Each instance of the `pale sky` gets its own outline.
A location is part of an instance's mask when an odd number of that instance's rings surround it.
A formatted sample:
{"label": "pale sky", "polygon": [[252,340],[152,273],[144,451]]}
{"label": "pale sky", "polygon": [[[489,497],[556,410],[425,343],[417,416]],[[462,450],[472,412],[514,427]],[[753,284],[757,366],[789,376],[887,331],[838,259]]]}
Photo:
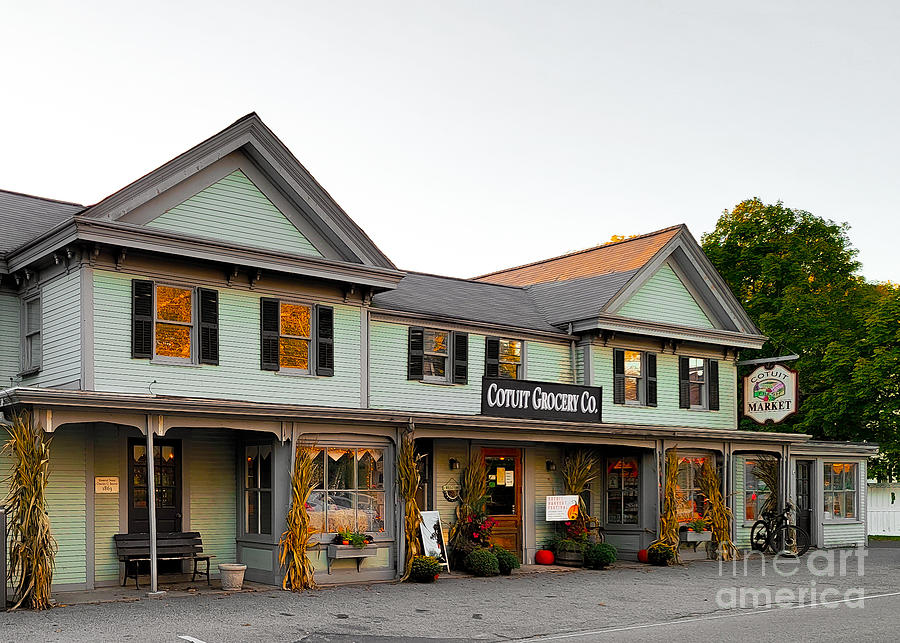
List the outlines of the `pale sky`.
{"label": "pale sky", "polygon": [[402,268],[466,277],[606,242],[614,234],[637,234],[685,222],[697,238],[712,228],[721,211],[752,195],[848,224],[867,279],[900,281],[895,249],[900,235],[897,206],[900,189],[900,2],[573,2],[480,1],[236,2],[29,2],[5,3],[0,20],[0,111],[6,126],[0,156],[0,188],[92,204],[252,111],[256,111],[380,248]]}

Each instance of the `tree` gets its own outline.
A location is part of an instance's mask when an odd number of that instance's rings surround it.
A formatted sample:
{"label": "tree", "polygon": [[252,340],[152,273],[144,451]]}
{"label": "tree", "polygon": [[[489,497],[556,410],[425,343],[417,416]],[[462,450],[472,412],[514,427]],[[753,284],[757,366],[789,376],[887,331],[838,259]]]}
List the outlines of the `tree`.
{"label": "tree", "polygon": [[[785,207],[783,203],[765,204],[757,197],[743,201],[720,217],[714,230],[702,237],[703,249],[768,340],[761,350],[742,352],[742,358],[748,359],[796,353],[801,357],[791,365],[800,373],[800,402],[797,413],[772,430],[806,432],[820,438],[862,439],[869,428],[853,407],[838,406],[833,402],[852,381],[854,360],[852,348],[860,338],[873,300],[877,298],[874,286],[866,283],[857,273],[859,266],[848,237],[848,226],[823,219],[805,211]],[[754,429],[758,426],[745,418],[741,428]]]}

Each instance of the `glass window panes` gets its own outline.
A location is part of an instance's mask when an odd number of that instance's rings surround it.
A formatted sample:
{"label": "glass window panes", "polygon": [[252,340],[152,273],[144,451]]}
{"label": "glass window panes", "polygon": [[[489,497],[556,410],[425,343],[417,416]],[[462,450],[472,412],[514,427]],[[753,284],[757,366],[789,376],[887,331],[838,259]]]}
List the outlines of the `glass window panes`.
{"label": "glass window panes", "polygon": [[447,376],[447,364],[449,352],[449,332],[430,329],[424,329],[424,345],[423,374],[426,379],[437,379],[446,380]]}
{"label": "glass window panes", "polygon": [[504,378],[515,379],[519,378],[520,367],[522,359],[522,342],[518,340],[499,339],[499,376]]}
{"label": "glass window panes", "polygon": [[706,404],[705,373],[705,360],[701,358],[689,358],[689,395],[691,408],[705,408]]}
{"label": "glass window panes", "polygon": [[424,331],[424,349],[426,353],[431,353],[435,354],[448,355],[449,332],[445,331],[441,331],[426,329]]}
{"label": "glass window panes", "polygon": [[280,317],[281,335],[287,336],[298,337],[309,339],[311,332],[311,310],[309,306],[288,303],[282,302],[280,308]]}
{"label": "glass window panes", "polygon": [[679,468],[676,491],[678,503],[677,510],[677,517],[679,522],[688,522],[702,517],[705,507],[705,498],[699,487],[700,472],[706,457],[679,457]]}
{"label": "glass window panes", "polygon": [[358,450],[358,489],[384,489],[384,468],[383,449],[372,449],[362,449]]}
{"label": "glass window panes", "polygon": [[23,366],[26,370],[39,367],[41,363],[41,303],[40,299],[33,299],[25,302],[25,349],[23,359]]}
{"label": "glass window panes", "polygon": [[171,286],[157,285],[156,290],[156,303],[157,319],[162,321],[177,322],[188,324],[192,323],[192,288],[180,288]]}
{"label": "glass window panes", "polygon": [[354,492],[345,491],[337,492],[329,491],[327,495],[327,532],[334,533],[347,530],[352,531],[358,531],[357,522],[355,501],[356,495]]}
{"label": "glass window panes", "polygon": [[425,355],[423,361],[424,377],[446,378],[446,365],[447,357],[435,355]]}
{"label": "glass window panes", "polygon": [[155,352],[156,356],[175,358],[189,361],[192,357],[192,334],[193,290],[189,288],[184,288],[162,285],[156,285],[156,321],[154,330]]}
{"label": "glass window panes", "polygon": [[[494,456],[485,458],[487,473],[487,501],[485,508],[488,515],[515,515],[515,492],[515,470],[516,462],[514,457],[500,457]],[[510,481],[508,472],[512,473],[512,484],[506,484]]]}
{"label": "glass window panes", "polygon": [[826,463],[824,469],[824,509],[826,519],[833,518],[842,518],[857,519],[856,507],[857,463]]}
{"label": "glass window panes", "polygon": [[385,531],[386,520],[385,515],[385,449],[374,447],[352,449],[339,447],[315,448],[315,461],[323,473],[322,478],[325,482],[325,489],[312,492],[306,506],[312,530],[329,533],[345,530],[373,533]]}
{"label": "glass window panes", "polygon": [[770,495],[771,491],[763,480],[755,475],[754,471],[758,468],[758,462],[754,460],[745,460],[744,486],[745,504],[745,521],[754,521],[762,517],[762,509]]}
{"label": "glass window panes", "polygon": [[353,489],[355,486],[354,474],[356,466],[355,459],[355,453],[353,449],[333,448],[328,448],[327,485],[327,489]]}
{"label": "glass window panes", "polygon": [[311,326],[311,307],[307,305],[280,302],[280,309],[279,366],[284,369],[294,369],[302,371],[309,371]]}
{"label": "glass window panes", "polygon": [[633,457],[607,458],[607,524],[639,524],[639,471],[637,458]]}
{"label": "glass window panes", "polygon": [[307,447],[313,454],[313,462],[315,470],[315,484],[312,486],[317,489],[321,489],[324,488],[325,456],[325,450],[319,447]]}
{"label": "glass window panes", "polygon": [[245,531],[249,534],[272,534],[272,468],[273,450],[271,445],[247,445],[245,449],[245,485],[244,489],[246,518]]}
{"label": "glass window panes", "polygon": [[303,339],[284,337],[280,337],[279,342],[279,364],[281,368],[287,368],[307,370],[309,367],[309,341]]}
{"label": "glass window panes", "polygon": [[641,359],[642,353],[639,351],[624,351],[624,360],[625,376],[641,377]]}

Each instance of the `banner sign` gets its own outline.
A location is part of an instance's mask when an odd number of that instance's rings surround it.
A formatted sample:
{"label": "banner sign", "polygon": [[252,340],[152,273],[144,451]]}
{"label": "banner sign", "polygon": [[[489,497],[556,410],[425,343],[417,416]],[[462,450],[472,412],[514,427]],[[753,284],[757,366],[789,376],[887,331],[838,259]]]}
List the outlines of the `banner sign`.
{"label": "banner sign", "polygon": [[546,521],[568,521],[578,519],[579,501],[579,495],[560,495],[558,496],[546,496]]}
{"label": "banner sign", "polygon": [[601,422],[602,387],[568,385],[555,383],[483,377],[482,383],[481,411],[483,415],[511,418],[532,419],[584,422]]}
{"label": "banner sign", "polygon": [[798,383],[797,372],[779,364],[770,367],[760,366],[749,375],[744,378],[744,414],[760,424],[768,422],[779,423],[797,410],[798,392]]}

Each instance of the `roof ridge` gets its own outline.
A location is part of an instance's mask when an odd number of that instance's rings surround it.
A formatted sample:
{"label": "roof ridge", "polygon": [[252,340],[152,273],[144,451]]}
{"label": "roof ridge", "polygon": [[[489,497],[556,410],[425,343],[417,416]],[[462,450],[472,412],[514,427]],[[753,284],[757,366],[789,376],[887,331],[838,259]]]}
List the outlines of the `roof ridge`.
{"label": "roof ridge", "polygon": [[484,278],[546,263],[569,257],[594,251],[600,249],[622,244],[654,236],[680,228],[686,228],[686,224],[681,223],[671,226],[618,241],[613,241],[587,248],[566,253],[552,257],[495,271],[474,277],[471,279],[479,280]]}
{"label": "roof ridge", "polygon": [[491,282],[486,282],[478,281],[477,278],[468,278],[456,277],[412,270],[402,270],[403,273],[452,280],[481,285],[503,287],[523,291],[527,291],[528,286],[518,286],[506,284],[499,284]]}
{"label": "roof ridge", "polygon": [[17,191],[0,188],[0,192],[34,199],[62,204],[75,206],[83,208],[85,207],[84,205],[79,203],[34,195]]}

